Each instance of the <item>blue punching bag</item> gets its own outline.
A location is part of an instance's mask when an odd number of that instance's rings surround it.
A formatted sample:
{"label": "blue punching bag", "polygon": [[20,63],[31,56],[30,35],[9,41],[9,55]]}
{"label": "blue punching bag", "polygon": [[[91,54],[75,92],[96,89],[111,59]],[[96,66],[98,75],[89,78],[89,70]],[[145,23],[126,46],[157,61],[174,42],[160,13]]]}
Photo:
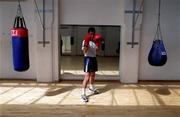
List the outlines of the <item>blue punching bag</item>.
{"label": "blue punching bag", "polygon": [[11,29],[12,42],[12,46],[13,60],[14,70],[17,71],[25,71],[29,69],[29,55],[28,38],[28,29],[26,27],[25,22],[23,17],[21,17],[17,16],[15,19],[14,26],[12,30]]}
{"label": "blue punching bag", "polygon": [[163,66],[167,61],[167,54],[162,40],[154,40],[148,56],[148,61],[150,65],[155,66]]}
{"label": "blue punching bag", "polygon": [[167,61],[167,55],[163,41],[160,25],[160,12],[161,0],[159,0],[158,16],[158,21],[157,28],[154,40],[148,56],[148,61],[150,65],[155,66],[161,66],[165,65],[165,64]]}

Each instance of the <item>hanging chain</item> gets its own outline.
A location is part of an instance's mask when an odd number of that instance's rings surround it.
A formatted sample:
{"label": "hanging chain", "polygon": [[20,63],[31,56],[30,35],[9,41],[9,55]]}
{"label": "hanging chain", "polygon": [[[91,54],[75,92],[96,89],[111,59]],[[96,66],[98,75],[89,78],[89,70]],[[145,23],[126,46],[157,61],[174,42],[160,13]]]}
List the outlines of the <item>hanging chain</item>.
{"label": "hanging chain", "polygon": [[156,32],[154,40],[158,39],[161,40],[162,40],[162,34],[160,24],[160,16],[161,10],[160,12],[161,8],[161,0],[159,0],[158,14],[158,20]]}
{"label": "hanging chain", "polygon": [[18,17],[23,17],[23,15],[21,7],[20,0],[18,0],[18,3],[17,14]]}
{"label": "hanging chain", "polygon": [[21,27],[26,28],[25,20],[24,19],[22,10],[20,0],[18,0],[17,12],[16,17],[14,23],[14,28],[16,24],[17,26],[18,24],[17,28],[18,26],[19,28],[19,23]]}

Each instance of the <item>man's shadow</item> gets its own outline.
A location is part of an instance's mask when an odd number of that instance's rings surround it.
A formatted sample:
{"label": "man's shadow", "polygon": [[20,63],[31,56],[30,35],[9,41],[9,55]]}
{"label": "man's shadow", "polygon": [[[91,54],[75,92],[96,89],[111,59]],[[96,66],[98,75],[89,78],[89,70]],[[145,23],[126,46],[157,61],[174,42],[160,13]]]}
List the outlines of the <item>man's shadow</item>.
{"label": "man's shadow", "polygon": [[51,88],[44,94],[47,96],[53,96],[66,92],[71,90],[75,88],[75,86],[65,86],[61,88],[53,87],[55,88]]}
{"label": "man's shadow", "polygon": [[[114,88],[114,86],[112,85],[106,85],[106,86],[98,88],[97,89],[99,90],[99,94],[105,93],[106,92]],[[97,94],[92,93],[86,97],[90,97],[94,95],[99,95]]]}

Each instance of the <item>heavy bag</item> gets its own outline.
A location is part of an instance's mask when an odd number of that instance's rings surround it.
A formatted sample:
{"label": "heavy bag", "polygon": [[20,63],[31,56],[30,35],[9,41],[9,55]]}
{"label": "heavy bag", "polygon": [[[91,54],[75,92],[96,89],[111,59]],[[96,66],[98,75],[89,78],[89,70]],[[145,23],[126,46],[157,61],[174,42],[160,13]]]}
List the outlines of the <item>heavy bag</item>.
{"label": "heavy bag", "polygon": [[28,38],[28,29],[26,27],[25,23],[24,18],[20,17],[16,17],[15,20],[13,29],[11,30],[12,42],[12,46],[13,60],[14,70],[17,71],[24,71],[29,69],[29,55]]}
{"label": "heavy bag", "polygon": [[163,66],[167,61],[167,54],[162,40],[154,40],[150,51],[148,57],[148,61],[150,65],[155,66]]}

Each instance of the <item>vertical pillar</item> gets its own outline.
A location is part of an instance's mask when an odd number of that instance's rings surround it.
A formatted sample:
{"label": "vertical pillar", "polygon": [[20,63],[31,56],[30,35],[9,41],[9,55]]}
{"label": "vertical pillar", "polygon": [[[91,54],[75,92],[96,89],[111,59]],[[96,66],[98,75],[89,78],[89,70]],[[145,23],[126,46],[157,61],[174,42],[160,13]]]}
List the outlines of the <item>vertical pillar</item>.
{"label": "vertical pillar", "polygon": [[37,63],[37,81],[40,82],[53,82],[57,80],[58,80],[58,65],[57,63],[58,59],[57,55],[58,55],[58,17],[59,16],[54,14],[58,14],[58,0],[36,0],[35,6],[36,18],[35,16],[36,24],[36,38],[37,50],[36,54],[37,60],[36,65]]}
{"label": "vertical pillar", "polygon": [[[120,72],[121,82],[124,83],[136,83],[138,82],[139,66],[139,55],[141,31],[142,13],[141,9],[140,11],[140,5],[141,7],[142,0],[125,0],[125,8],[124,21],[124,25],[122,25],[122,39],[121,46],[120,65]],[[138,20],[137,18],[138,15]]]}

